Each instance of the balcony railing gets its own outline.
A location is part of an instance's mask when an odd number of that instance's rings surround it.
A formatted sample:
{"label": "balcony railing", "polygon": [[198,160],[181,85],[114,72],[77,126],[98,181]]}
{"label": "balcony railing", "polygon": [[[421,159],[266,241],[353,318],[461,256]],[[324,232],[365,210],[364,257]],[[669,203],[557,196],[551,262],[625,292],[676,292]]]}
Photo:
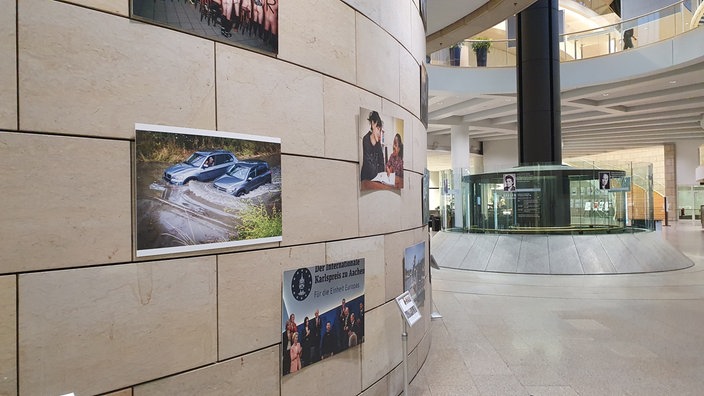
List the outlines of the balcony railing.
{"label": "balcony railing", "polygon": [[[671,38],[688,30],[698,26],[698,21],[693,21],[692,17],[695,13],[687,8],[683,0],[648,14],[616,23],[588,30],[566,33],[559,36],[559,46],[561,62],[586,59],[615,53],[629,49],[624,49],[624,33],[631,28],[636,38],[633,42],[636,48]],[[431,54],[430,63],[434,65],[469,67],[477,67],[476,55],[471,46],[478,40],[464,40],[461,44],[458,58],[452,48],[443,49]],[[505,39],[503,40],[491,40],[491,45],[487,58],[487,67],[516,67],[516,39]],[[704,4],[699,6],[700,10]]]}

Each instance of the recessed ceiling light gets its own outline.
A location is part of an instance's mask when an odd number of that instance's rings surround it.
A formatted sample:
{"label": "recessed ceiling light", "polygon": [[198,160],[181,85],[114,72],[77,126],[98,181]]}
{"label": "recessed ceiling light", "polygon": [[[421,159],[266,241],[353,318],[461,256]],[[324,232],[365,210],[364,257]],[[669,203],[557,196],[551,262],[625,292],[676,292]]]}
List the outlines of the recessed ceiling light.
{"label": "recessed ceiling light", "polygon": [[601,95],[605,97],[609,96],[609,93],[604,93]]}
{"label": "recessed ceiling light", "polygon": [[671,84],[675,84],[678,82],[676,80],[672,80],[668,82]]}

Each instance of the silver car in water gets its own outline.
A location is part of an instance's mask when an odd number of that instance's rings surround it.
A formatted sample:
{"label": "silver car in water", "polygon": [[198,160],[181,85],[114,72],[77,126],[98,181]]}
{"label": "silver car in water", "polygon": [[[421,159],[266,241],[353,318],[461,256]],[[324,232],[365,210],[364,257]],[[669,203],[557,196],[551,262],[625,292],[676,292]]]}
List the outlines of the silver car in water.
{"label": "silver car in water", "polygon": [[196,180],[204,182],[213,180],[221,176],[233,165],[238,162],[235,155],[229,151],[221,150],[213,151],[198,151],[193,153],[189,158],[182,162],[171,166],[164,172],[163,178],[170,183],[179,185],[186,184],[192,180]]}
{"label": "silver car in water", "polygon": [[272,182],[272,175],[267,162],[263,161],[241,161],[234,165],[223,175],[214,181],[214,185],[217,189],[236,196],[240,196],[246,194],[264,184]]}

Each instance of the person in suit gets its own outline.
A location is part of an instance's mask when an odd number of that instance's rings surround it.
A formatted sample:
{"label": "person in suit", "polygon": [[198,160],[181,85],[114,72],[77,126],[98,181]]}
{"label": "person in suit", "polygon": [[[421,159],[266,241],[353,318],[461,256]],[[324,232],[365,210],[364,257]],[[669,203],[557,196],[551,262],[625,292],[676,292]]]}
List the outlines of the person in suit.
{"label": "person in suit", "polygon": [[319,310],[316,309],[314,318],[310,323],[312,333],[311,344],[311,361],[312,363],[320,361],[321,357],[320,342],[321,344],[321,334],[323,327],[323,322],[319,315]]}
{"label": "person in suit", "polygon": [[323,336],[322,341],[322,349],[321,360],[332,356],[335,352],[336,346],[336,342],[335,337],[332,332],[332,326],[329,320],[326,324],[326,330]]}

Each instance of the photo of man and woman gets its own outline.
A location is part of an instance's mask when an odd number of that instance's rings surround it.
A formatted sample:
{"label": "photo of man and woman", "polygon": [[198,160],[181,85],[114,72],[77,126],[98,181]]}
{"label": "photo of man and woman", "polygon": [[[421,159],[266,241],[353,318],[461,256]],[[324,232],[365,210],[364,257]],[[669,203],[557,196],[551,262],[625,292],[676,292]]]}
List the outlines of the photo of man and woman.
{"label": "photo of man and woman", "polygon": [[361,145],[360,161],[361,165],[360,176],[360,190],[401,190],[404,185],[404,120],[380,115],[378,111],[361,108],[359,125]]}

